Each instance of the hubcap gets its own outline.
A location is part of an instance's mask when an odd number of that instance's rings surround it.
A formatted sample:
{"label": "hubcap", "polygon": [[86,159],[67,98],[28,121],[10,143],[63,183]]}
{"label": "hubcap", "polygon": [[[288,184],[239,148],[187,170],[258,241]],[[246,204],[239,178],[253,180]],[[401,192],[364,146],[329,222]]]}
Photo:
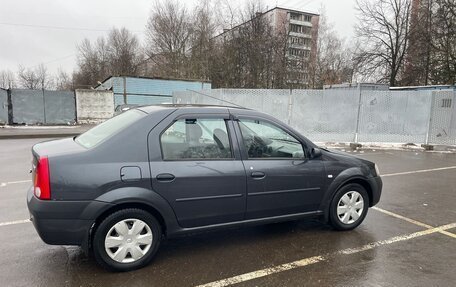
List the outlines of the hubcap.
{"label": "hubcap", "polygon": [[115,224],[108,232],[105,239],[105,249],[109,257],[114,260],[121,263],[131,263],[136,261],[143,257],[150,249],[153,241],[153,235],[149,226],[144,222],[138,219],[125,219]]}
{"label": "hubcap", "polygon": [[337,214],[340,221],[345,224],[351,224],[355,222],[359,219],[363,212],[364,208],[364,203],[363,198],[359,192],[355,191],[349,191],[342,196],[338,203],[337,208]]}

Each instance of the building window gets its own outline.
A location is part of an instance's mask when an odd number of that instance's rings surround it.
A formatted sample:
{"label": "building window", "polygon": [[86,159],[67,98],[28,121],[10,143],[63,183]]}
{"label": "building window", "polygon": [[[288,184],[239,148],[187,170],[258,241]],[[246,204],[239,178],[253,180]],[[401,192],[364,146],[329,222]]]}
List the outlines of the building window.
{"label": "building window", "polygon": [[290,30],[291,32],[300,33],[308,35],[310,35],[311,31],[311,28],[309,27],[304,26],[295,24],[290,24]]}
{"label": "building window", "polygon": [[309,57],[310,53],[309,51],[300,49],[293,48],[289,48],[288,52],[290,56],[305,57],[305,58]]}
{"label": "building window", "polygon": [[310,45],[310,39],[306,38],[296,37],[290,37],[290,40],[291,44],[295,44],[299,45],[308,46]]}
{"label": "building window", "polygon": [[302,17],[303,15],[302,14],[294,13],[290,13],[290,19],[295,20],[302,21],[303,17]]}
{"label": "building window", "polygon": [[308,15],[304,15],[304,14],[290,12],[290,19],[293,20],[309,22],[311,22],[311,20],[312,16]]}

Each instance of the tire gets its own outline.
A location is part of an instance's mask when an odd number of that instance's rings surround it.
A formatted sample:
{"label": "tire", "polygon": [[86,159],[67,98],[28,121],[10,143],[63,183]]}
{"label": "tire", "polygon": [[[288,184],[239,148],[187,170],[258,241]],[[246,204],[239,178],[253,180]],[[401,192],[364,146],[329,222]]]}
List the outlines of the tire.
{"label": "tire", "polygon": [[330,224],[337,230],[345,231],[348,230],[352,230],[361,224],[367,215],[369,204],[369,197],[365,188],[358,184],[348,184],[341,187],[335,194],[331,202],[329,213]]}
{"label": "tire", "polygon": [[120,272],[129,271],[141,268],[150,263],[157,251],[159,247],[162,235],[161,227],[157,220],[149,213],[141,209],[124,209],[115,212],[104,219],[99,225],[95,232],[93,239],[93,253],[96,260],[100,265],[109,271],[116,271]]}

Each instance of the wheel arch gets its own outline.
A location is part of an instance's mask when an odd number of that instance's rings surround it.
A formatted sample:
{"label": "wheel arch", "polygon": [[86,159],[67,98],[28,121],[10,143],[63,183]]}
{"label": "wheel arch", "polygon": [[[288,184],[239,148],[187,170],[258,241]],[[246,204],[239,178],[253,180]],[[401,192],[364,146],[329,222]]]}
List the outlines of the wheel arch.
{"label": "wheel arch", "polygon": [[139,202],[126,202],[114,205],[104,211],[96,218],[92,227],[91,234],[92,235],[101,222],[111,214],[124,209],[140,209],[145,211],[149,213],[155,217],[159,223],[161,228],[164,235],[166,234],[167,226],[163,216],[157,209],[152,206],[145,203]]}
{"label": "wheel arch", "polygon": [[328,223],[331,203],[337,191],[344,186],[348,184],[358,184],[362,186],[366,191],[368,195],[369,199],[369,207],[373,207],[373,191],[372,187],[367,178],[361,175],[352,176],[342,179],[337,180],[339,181],[335,181],[330,185],[325,201],[325,206],[323,207],[324,213],[324,221]]}
{"label": "wheel arch", "polygon": [[135,187],[115,189],[114,190],[104,193],[93,202],[99,202],[110,203],[109,207],[95,211],[91,208],[92,213],[89,218],[92,218],[93,222],[89,231],[85,237],[85,241],[82,245],[83,249],[90,250],[92,243],[94,233],[96,229],[103,220],[112,213],[123,209],[132,208],[136,208],[144,210],[148,212],[156,218],[162,229],[162,234],[166,236],[180,229],[174,211],[165,199],[153,191],[147,189]]}

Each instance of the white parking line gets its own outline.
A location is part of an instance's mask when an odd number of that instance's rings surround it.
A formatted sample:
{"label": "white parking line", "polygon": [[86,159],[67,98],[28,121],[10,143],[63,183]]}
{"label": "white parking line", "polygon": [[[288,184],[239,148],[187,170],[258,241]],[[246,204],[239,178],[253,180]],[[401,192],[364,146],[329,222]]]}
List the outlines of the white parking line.
{"label": "white parking line", "polygon": [[447,170],[456,169],[456,166],[448,166],[450,167],[445,167],[439,168],[429,169],[412,171],[395,173],[387,174],[381,174],[381,177],[385,177],[401,175],[405,175],[419,173],[431,172],[436,171]]}
{"label": "white parking line", "polygon": [[3,226],[13,225],[27,223],[31,221],[28,219],[24,220],[19,220],[7,222],[2,222],[0,223],[0,227]]}
{"label": "white parking line", "polygon": [[393,243],[404,241],[423,236],[444,231],[448,229],[456,228],[456,223],[452,223],[445,225],[428,229],[405,235],[396,236],[391,238],[370,243],[360,247],[354,248],[350,248],[339,251],[338,253],[347,255],[348,254],[352,254],[372,249],[379,246],[392,244]]}
{"label": "white parking line", "polygon": [[281,272],[288,270],[294,269],[298,267],[302,267],[324,261],[328,259],[323,256],[316,256],[308,258],[288,263],[273,267],[252,272],[216,281],[202,285],[196,287],[220,287],[232,285],[262,277]]}
{"label": "white parking line", "polygon": [[323,255],[315,256],[284,264],[251,272],[227,278],[201,285],[196,286],[198,287],[223,287],[267,276],[289,270],[309,265],[328,260],[333,257],[340,255],[348,255],[372,249],[377,247],[407,240],[451,229],[456,227],[456,223],[453,223],[405,235],[397,236],[384,240],[374,242],[355,248],[349,248]]}
{"label": "white parking line", "polygon": [[[425,228],[430,228],[430,229],[434,228],[433,226],[420,222],[392,212],[390,211],[385,210],[375,206],[371,208],[373,209],[383,213],[391,216],[408,222]],[[440,231],[440,233],[449,236],[453,238],[456,238],[456,234],[446,231]]]}
{"label": "white parking line", "polygon": [[23,180],[19,181],[5,182],[0,183],[0,187],[4,187],[8,185],[14,184],[27,183],[32,181],[30,180]]}
{"label": "white parking line", "polygon": [[383,213],[391,216],[408,222],[425,228],[433,228],[433,226],[417,221],[406,217],[389,211],[383,209],[376,206],[375,206],[371,208],[373,209]]}

